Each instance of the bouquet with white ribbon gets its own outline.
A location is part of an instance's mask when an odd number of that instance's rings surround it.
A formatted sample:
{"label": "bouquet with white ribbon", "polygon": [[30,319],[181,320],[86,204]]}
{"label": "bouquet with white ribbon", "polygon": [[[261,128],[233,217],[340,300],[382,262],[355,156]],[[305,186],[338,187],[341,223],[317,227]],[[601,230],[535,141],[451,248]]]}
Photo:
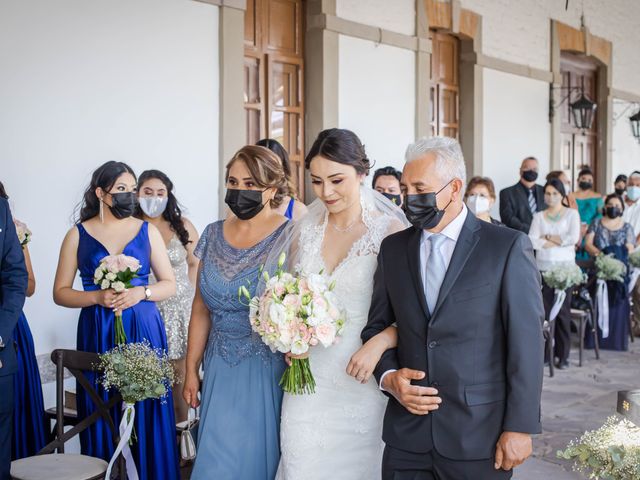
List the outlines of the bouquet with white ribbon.
{"label": "bouquet with white ribbon", "polygon": [[602,332],[602,338],[607,338],[609,334],[609,306],[607,281],[623,282],[627,271],[626,265],[622,262],[614,258],[612,254],[605,255],[600,253],[595,259],[597,281],[596,300],[598,312],[598,325]]}
{"label": "bouquet with white ribbon", "polygon": [[549,318],[550,323],[556,318],[566,298],[566,290],[574,286],[582,284],[587,281],[587,277],[576,264],[562,264],[542,273],[543,280],[549,287],[554,289],[554,303],[550,311]]}
{"label": "bouquet with white ribbon", "polygon": [[137,480],[138,476],[134,461],[129,446],[132,436],[135,414],[135,403],[147,399],[162,398],[166,396],[175,379],[174,370],[166,353],[159,349],[154,348],[147,341],[120,345],[100,355],[98,368],[102,371],[101,384],[107,390],[114,388],[120,393],[123,399],[123,416],[119,427],[120,441],[110,461],[105,477],[109,478],[114,463],[120,453],[124,455],[128,480]]}
{"label": "bouquet with white ribbon", "polygon": [[[239,297],[249,300],[250,320],[253,331],[259,334],[263,342],[274,352],[290,353],[294,355],[304,355],[312,346],[321,345],[326,348],[334,344],[343,330],[346,319],[344,310],[339,300],[333,292],[334,284],[328,282],[327,277],[321,274],[304,274],[296,276],[282,270],[285,260],[285,253],[279,256],[277,270],[271,278],[267,272],[263,273],[266,286],[262,295],[251,298],[248,289],[244,286],[240,288]],[[291,358],[291,364],[285,371],[280,381],[284,391],[292,394],[315,393],[315,383],[308,358],[299,359]]]}
{"label": "bouquet with white ribbon", "polygon": [[[130,283],[134,278],[138,277],[137,273],[141,266],[138,260],[133,257],[120,254],[118,255],[110,255],[103,258],[94,273],[94,284],[99,285],[101,290],[111,289],[119,293],[134,286]],[[120,345],[126,343],[126,336],[122,320],[122,311],[118,310],[115,314],[115,344]]]}

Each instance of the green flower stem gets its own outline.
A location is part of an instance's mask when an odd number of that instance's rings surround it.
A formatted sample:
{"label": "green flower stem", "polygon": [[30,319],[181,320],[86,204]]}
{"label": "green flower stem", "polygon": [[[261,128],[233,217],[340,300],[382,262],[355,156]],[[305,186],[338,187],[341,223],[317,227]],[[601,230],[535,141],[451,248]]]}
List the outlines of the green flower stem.
{"label": "green flower stem", "polygon": [[315,380],[310,368],[310,363],[308,358],[302,359],[291,358],[291,366],[288,367],[283,374],[279,384],[285,392],[296,395],[303,394],[311,394],[315,393]]}
{"label": "green flower stem", "polygon": [[115,344],[120,345],[126,344],[127,340],[123,325],[122,316],[120,312],[115,314],[115,324],[114,328]]}

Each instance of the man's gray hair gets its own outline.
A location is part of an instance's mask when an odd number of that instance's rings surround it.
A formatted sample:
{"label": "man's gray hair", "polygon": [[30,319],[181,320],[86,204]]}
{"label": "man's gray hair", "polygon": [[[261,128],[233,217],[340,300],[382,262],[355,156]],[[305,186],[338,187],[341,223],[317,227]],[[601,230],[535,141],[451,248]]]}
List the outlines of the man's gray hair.
{"label": "man's gray hair", "polygon": [[409,145],[405,154],[405,159],[407,163],[422,157],[428,154],[434,154],[436,158],[436,169],[442,180],[445,184],[456,178],[460,179],[463,185],[462,190],[463,192],[466,186],[466,168],[461,148],[459,142],[453,138],[436,136],[437,137],[424,137]]}

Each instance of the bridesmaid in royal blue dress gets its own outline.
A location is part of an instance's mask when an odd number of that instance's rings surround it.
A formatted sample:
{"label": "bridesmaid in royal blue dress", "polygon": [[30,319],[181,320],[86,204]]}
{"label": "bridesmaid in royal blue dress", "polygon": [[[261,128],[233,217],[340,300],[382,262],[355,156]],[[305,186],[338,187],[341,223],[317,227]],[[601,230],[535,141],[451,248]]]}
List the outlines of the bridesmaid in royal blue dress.
{"label": "bridesmaid in royal blue dress", "polygon": [[[289,191],[282,167],[276,156],[263,147],[247,145],[237,153],[227,166],[227,204],[234,215],[226,220],[210,224],[203,233],[195,251],[201,262],[189,329],[184,398],[192,406],[202,405],[198,435],[198,452],[192,474],[192,480],[206,479],[227,480],[273,480],[280,458],[279,431],[282,391],[278,384],[285,367],[283,356],[270,351],[252,331],[249,321],[249,309],[238,300],[238,287],[246,286],[254,293],[259,277],[259,270],[275,240],[287,221],[277,210]],[[200,401],[197,395],[200,388],[198,372],[201,362],[205,371]]]}
{"label": "bridesmaid in royal blue dress", "polygon": [[[15,398],[14,405],[12,454],[12,460],[33,456],[44,447],[46,438],[43,395],[40,375],[37,362],[32,334],[24,312],[22,312],[18,320],[13,337],[16,347],[18,369],[14,377],[14,392]],[[20,238],[22,244],[28,276],[27,297],[31,297],[35,292],[35,278],[27,244],[29,239]],[[26,225],[14,219],[19,238],[27,230]],[[0,197],[8,199],[2,182],[0,182]]]}
{"label": "bridesmaid in royal blue dress", "polygon": [[[154,302],[164,300],[175,293],[175,280],[161,235],[156,228],[132,216],[137,205],[136,193],[136,176],[125,163],[109,161],[96,170],[85,193],[78,224],[67,233],[62,246],[54,287],[54,299],[57,304],[73,308],[81,308],[77,334],[77,350],[102,353],[114,347],[114,311],[122,311],[123,323],[128,343],[147,341],[154,347],[166,350],[167,346],[164,324]],[[135,427],[137,439],[131,447],[140,479],[152,480],[179,479],[175,422],[171,392],[163,399],[147,400],[136,404]],[[101,290],[93,282],[94,271],[105,256],[120,253],[137,258],[142,266],[133,282],[134,287],[118,294],[110,290]],[[81,434],[81,453],[109,460],[114,450],[108,426],[100,420]],[[87,393],[78,386],[77,399],[79,417],[84,418],[95,410]],[[84,291],[73,290],[73,282],[77,270],[81,275]],[[117,406],[111,413],[118,425],[121,418],[121,407]],[[148,287],[148,277],[152,269],[157,280],[156,284]],[[98,386],[98,393],[108,399],[108,393]],[[99,381],[93,375],[89,381]]]}

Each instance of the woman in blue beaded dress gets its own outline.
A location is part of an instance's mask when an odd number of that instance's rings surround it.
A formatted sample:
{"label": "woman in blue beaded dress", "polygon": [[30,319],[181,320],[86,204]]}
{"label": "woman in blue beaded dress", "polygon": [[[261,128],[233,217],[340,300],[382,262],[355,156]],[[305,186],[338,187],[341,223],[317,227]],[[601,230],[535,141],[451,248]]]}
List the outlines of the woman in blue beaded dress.
{"label": "woman in blue beaded dress", "polygon": [[[246,146],[237,152],[227,166],[226,175],[227,192],[225,201],[234,215],[227,219],[210,224],[203,233],[195,251],[200,260],[198,279],[189,328],[184,399],[193,406],[201,405],[200,422],[198,434],[198,451],[191,479],[217,479],[268,480],[274,478],[280,457],[279,432],[282,391],[278,384],[285,367],[283,356],[270,350],[250,328],[248,307],[238,300],[238,288],[247,285],[253,295],[258,281],[260,267],[287,221],[277,210],[283,200],[289,196],[289,189],[281,163],[275,154],[261,146]],[[198,394],[200,387],[198,372],[201,362],[205,371],[200,400]]]}
{"label": "woman in blue beaded dress", "polygon": [[[161,301],[175,294],[176,288],[174,275],[161,234],[153,225],[133,217],[137,206],[136,178],[131,168],[122,162],[109,161],[94,171],[90,184],[85,192],[79,215],[79,222],[66,235],[62,245],[54,286],[54,300],[57,304],[72,308],[81,308],[77,333],[77,350],[103,353],[115,347],[114,328],[115,312],[120,310],[127,343],[147,341],[153,348],[167,350],[167,343],[164,323],[154,302]],[[170,391],[165,399],[149,399],[137,403],[134,424],[137,439],[130,446],[140,480],[175,480],[179,479],[175,422],[172,399]],[[132,283],[133,287],[118,293],[110,289],[102,290],[93,281],[94,273],[104,256],[122,254],[136,258],[142,265]],[[81,453],[109,460],[115,450],[107,422],[101,419],[80,434]],[[78,416],[84,418],[96,410],[86,390],[78,387],[77,396]],[[110,412],[117,426],[120,421],[121,409],[119,405]],[[79,271],[83,286],[82,292],[73,288],[74,280]],[[111,394],[97,384],[97,392],[106,400]],[[157,280],[155,284],[149,286],[149,276],[152,270]],[[90,383],[99,380],[94,373],[87,373]]]}

